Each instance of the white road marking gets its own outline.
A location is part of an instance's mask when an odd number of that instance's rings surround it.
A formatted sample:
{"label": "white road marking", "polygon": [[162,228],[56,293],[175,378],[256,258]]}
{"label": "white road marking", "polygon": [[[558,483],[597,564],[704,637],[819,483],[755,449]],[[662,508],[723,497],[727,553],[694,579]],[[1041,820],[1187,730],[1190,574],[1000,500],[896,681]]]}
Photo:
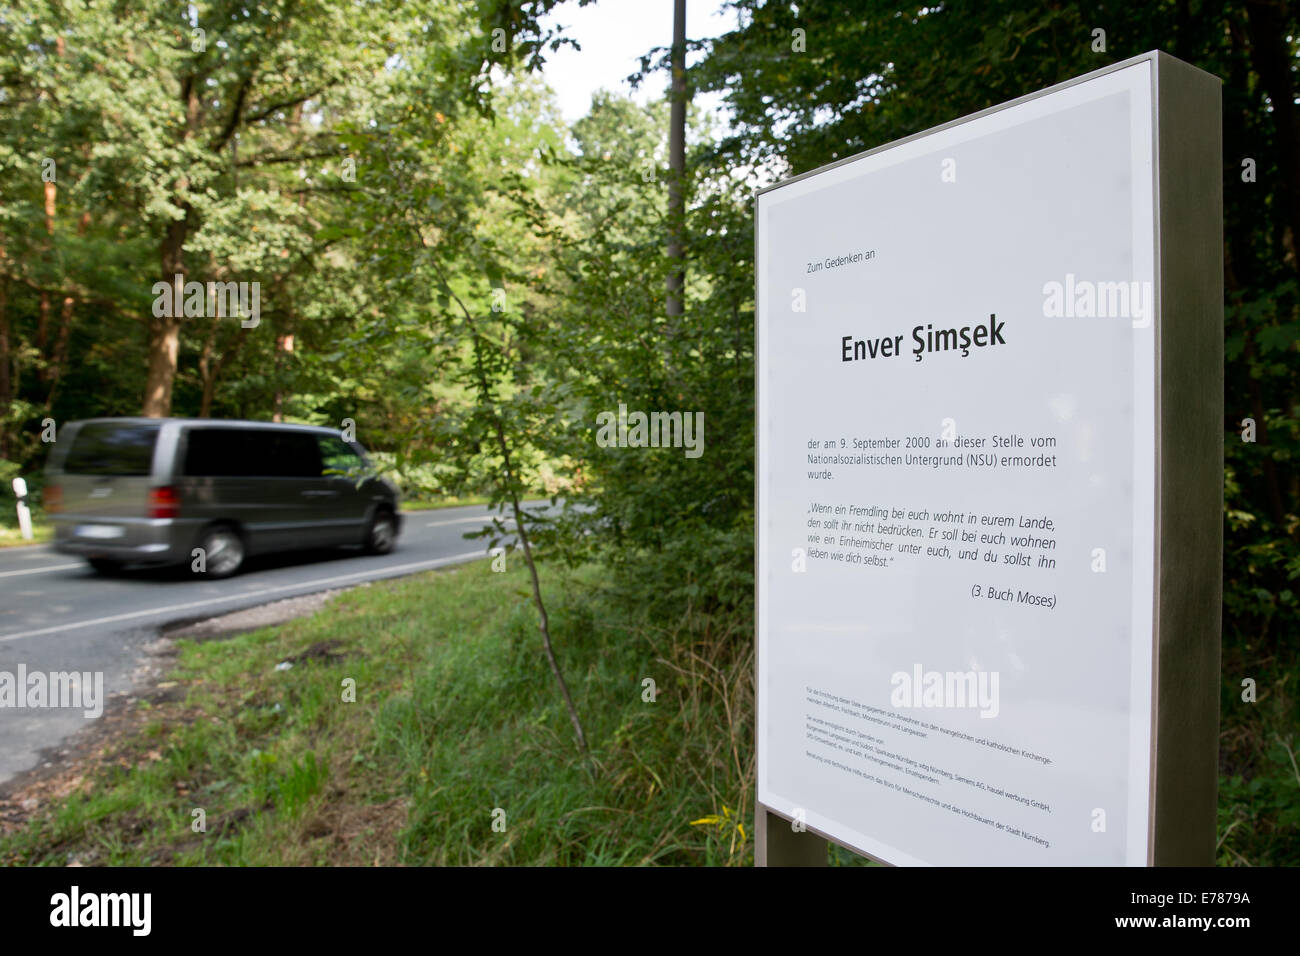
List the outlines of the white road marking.
{"label": "white road marking", "polygon": [[482,524],[486,524],[490,523],[492,516],[490,515],[472,517],[431,522],[426,525],[426,527],[436,527],[464,523],[477,522]]}
{"label": "white road marking", "polygon": [[[225,596],[149,609],[4,635],[0,635],[0,643],[89,626],[113,623],[126,620],[227,602],[248,597],[247,591]],[[333,577],[266,588],[259,595],[332,584],[352,579],[381,578],[398,571],[435,567],[444,564],[456,563],[475,558],[488,558],[487,552],[473,551],[436,559],[393,566],[371,571],[356,572]]]}
{"label": "white road marking", "polygon": [[24,575],[79,568],[89,567],[81,562],[64,564],[10,571],[0,572],[0,578],[12,576]]}

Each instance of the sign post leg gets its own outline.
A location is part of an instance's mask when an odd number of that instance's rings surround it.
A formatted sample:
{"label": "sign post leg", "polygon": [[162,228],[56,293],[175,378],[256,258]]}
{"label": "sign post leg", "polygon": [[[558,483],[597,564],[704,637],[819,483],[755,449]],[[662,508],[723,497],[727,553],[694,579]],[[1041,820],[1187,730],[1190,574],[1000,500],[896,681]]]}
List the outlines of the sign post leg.
{"label": "sign post leg", "polygon": [[796,832],[788,821],[759,804],[757,808],[755,834],[755,866],[827,866],[828,843],[826,839],[807,831]]}

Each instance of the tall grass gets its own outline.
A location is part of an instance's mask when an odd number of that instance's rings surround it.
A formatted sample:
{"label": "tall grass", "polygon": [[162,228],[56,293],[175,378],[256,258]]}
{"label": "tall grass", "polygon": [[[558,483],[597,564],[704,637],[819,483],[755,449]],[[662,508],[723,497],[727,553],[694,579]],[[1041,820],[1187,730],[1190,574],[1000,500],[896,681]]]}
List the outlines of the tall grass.
{"label": "tall grass", "polygon": [[[708,611],[679,600],[648,601],[636,589],[668,592],[590,564],[571,571],[543,563],[552,633],[592,748],[583,758],[544,658],[522,563],[512,559],[510,571],[493,573],[488,562],[355,588],[311,617],[221,641],[183,644],[174,680],[185,690],[184,702],[139,702],[134,732],[119,740],[82,784],[52,799],[27,825],[0,837],[0,863],[158,864],[750,865],[754,783],[752,617],[744,608]],[[1229,865],[1294,865],[1300,861],[1300,774],[1296,753],[1294,676],[1279,662],[1279,672],[1261,672],[1259,702],[1241,705],[1236,678],[1226,678],[1218,862]],[[831,863],[861,865],[861,858],[832,848]],[[346,700],[344,679],[355,681],[356,702]],[[202,810],[207,829],[195,831],[195,810]],[[1241,670],[1229,655],[1225,675]]]}
{"label": "tall grass", "polygon": [[[521,562],[502,574],[485,563],[354,589],[311,618],[221,641],[183,645],[175,680],[186,689],[185,703],[142,705],[142,726],[116,746],[83,786],[43,810],[27,826],[0,838],[0,861],[16,863],[428,864],[605,865],[750,863],[753,780],[751,640],[744,622],[686,611],[671,619],[631,612],[609,588],[603,568],[589,566],[571,574],[544,567],[555,643],[593,746],[589,759],[581,757],[543,655]],[[343,678],[356,682],[356,703],[343,700]],[[207,830],[194,831],[195,808],[203,810]]]}
{"label": "tall grass", "polygon": [[[748,817],[752,812],[752,661],[748,636],[731,622],[687,614],[668,623],[629,615],[605,590],[603,569],[587,567],[550,589],[552,632],[592,745],[591,759],[582,759],[542,655],[535,617],[517,579],[498,576],[511,601],[489,632],[456,633],[454,610],[440,606],[452,638],[406,693],[389,700],[378,717],[378,748],[404,768],[403,790],[412,795],[411,822],[403,837],[403,857],[414,864],[723,864],[751,860]],[[728,822],[691,824],[715,815]]]}

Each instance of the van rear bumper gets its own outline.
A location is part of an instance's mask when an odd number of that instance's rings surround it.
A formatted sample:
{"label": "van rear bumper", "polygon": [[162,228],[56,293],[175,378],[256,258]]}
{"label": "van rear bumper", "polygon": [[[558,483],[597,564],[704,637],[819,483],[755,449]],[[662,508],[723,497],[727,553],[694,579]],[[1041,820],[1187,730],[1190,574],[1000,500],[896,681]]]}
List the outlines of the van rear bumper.
{"label": "van rear bumper", "polygon": [[130,563],[177,564],[187,562],[199,529],[199,521],[179,519],[128,518],[62,514],[51,516],[55,532],[53,548],[60,553]]}

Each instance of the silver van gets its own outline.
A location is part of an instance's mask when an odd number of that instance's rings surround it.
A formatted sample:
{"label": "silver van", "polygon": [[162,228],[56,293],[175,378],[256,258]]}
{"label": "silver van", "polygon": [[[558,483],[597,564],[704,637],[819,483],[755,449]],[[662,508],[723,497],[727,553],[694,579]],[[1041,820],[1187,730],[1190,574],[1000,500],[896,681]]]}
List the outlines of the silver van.
{"label": "silver van", "polygon": [[55,529],[55,550],[84,557],[97,571],[110,572],[126,564],[187,564],[209,578],[233,575],[250,555],[340,545],[358,545],[373,553],[391,552],[400,528],[397,490],[390,482],[374,475],[364,449],[335,430],[309,426],[203,419],[101,418],[68,423],[60,429],[46,467],[45,506]]}

